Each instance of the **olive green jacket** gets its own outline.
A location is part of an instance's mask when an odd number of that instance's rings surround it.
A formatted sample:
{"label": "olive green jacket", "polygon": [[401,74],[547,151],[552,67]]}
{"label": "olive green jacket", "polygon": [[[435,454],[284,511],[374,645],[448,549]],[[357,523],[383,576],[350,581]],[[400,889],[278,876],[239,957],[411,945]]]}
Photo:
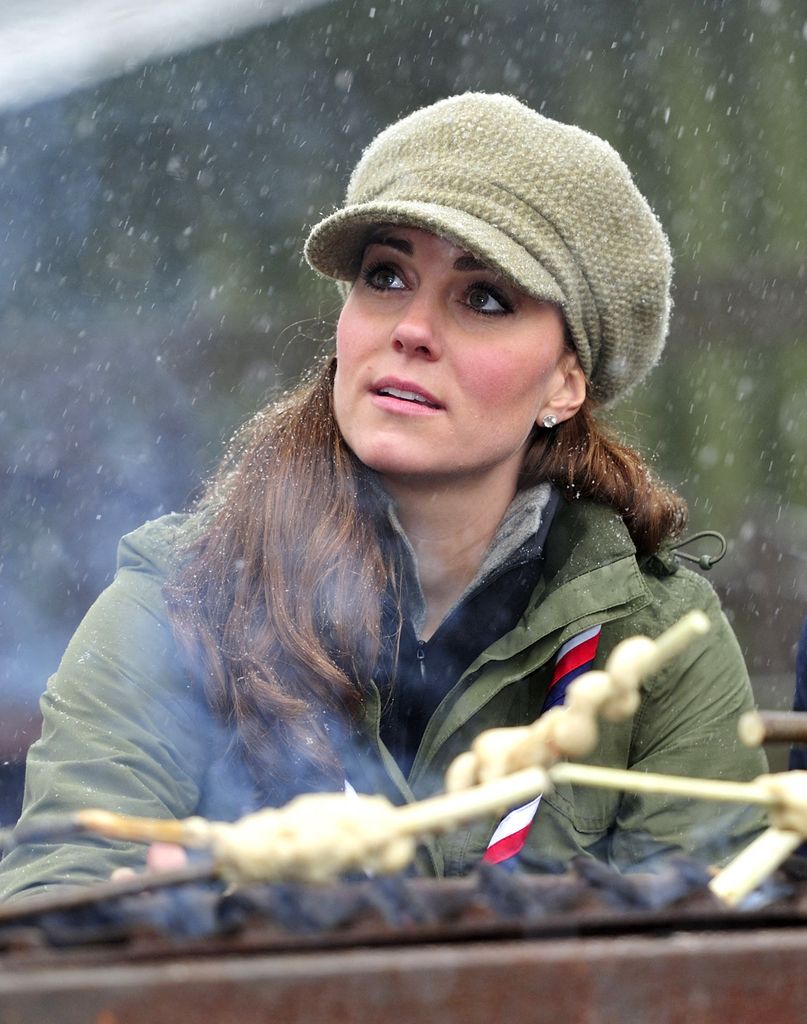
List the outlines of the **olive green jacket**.
{"label": "olive green jacket", "polygon": [[[378,739],[379,699],[375,690],[367,701],[362,728],[364,752],[355,762],[375,769],[349,779],[358,791],[382,790],[398,803],[435,794],[450,762],[485,728],[526,724],[540,715],[558,649],[570,638],[595,624],[603,625],[595,667],[600,667],[615,644],[631,634],[657,635],[692,608],[702,608],[714,629],[648,682],[640,709],[631,722],[603,725],[599,745],[588,761],[635,770],[746,780],[767,770],[763,756],[740,745],[736,730],[737,717],[753,703],[742,655],[709,584],[664,554],[640,563],[622,522],[607,509],[583,502],[559,507],[546,541],[544,573],[520,622],[475,660],[437,709],[426,730],[408,781]],[[143,816],[180,817],[196,814],[229,821],[257,807],[254,788],[229,734],[211,715],[198,684],[181,665],[166,615],[161,588],[192,528],[187,516],[172,515],[148,524],[121,540],[117,578],[87,612],[43,698],[44,733],[29,753],[23,822],[92,805]],[[645,864],[650,855],[684,850],[717,862],[725,859],[762,826],[758,812],[668,797],[641,796],[563,785],[542,798],[520,864],[538,870],[546,857],[565,862],[577,855],[595,855],[624,870]],[[107,877],[116,866],[143,864],[143,847],[79,838],[71,842],[29,845],[12,851],[0,865],[0,898],[45,885],[83,883]],[[429,843],[422,857],[423,870],[449,874],[468,872],[482,856],[498,819],[492,818]]]}

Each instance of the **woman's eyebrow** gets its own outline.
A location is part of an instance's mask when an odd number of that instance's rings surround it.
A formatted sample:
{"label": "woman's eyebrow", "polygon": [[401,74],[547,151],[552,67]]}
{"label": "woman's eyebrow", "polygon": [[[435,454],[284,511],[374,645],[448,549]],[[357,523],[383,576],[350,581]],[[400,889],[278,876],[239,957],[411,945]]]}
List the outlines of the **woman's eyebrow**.
{"label": "woman's eyebrow", "polygon": [[492,270],[489,266],[471,255],[466,254],[458,258],[454,264],[454,269],[458,271],[470,271],[475,272]]}
{"label": "woman's eyebrow", "polygon": [[[379,235],[369,237],[366,246],[368,248],[373,245],[385,246],[401,252],[406,255],[413,256],[415,251],[413,244],[407,239],[392,235]],[[457,258],[453,265],[455,270],[463,272],[471,272],[488,271],[492,269],[486,264],[470,254],[465,254]]]}
{"label": "woman's eyebrow", "polygon": [[367,247],[374,245],[387,246],[410,256],[414,254],[414,247],[408,240],[399,237],[383,235],[385,236],[371,236],[367,243]]}

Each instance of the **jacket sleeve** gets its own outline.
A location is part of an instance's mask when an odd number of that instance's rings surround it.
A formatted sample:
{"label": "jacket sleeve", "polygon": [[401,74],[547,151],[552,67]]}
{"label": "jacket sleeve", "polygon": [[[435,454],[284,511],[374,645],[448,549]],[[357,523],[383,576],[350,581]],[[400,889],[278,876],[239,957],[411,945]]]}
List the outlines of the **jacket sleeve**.
{"label": "jacket sleeve", "polygon": [[[633,725],[628,767],[637,771],[747,781],[768,770],[763,752],[746,748],[737,737],[738,716],[753,706],[752,690],[738,643],[708,582],[683,569],[667,587],[664,580],[650,580],[666,619],[671,623],[692,608],[702,608],[708,615],[713,629],[651,681]],[[716,864],[729,859],[764,826],[763,812],[757,808],[670,797],[627,794],[622,798],[610,844],[610,858],[618,866],[639,864],[646,855],[682,850]]]}
{"label": "jacket sleeve", "polygon": [[[795,711],[802,712],[807,711],[807,620],[805,618],[797,644],[796,655],[796,680],[793,706]],[[791,748],[789,759],[789,769],[794,770],[807,770],[807,748],[799,745]]]}
{"label": "jacket sleeve", "polygon": [[[210,759],[213,727],[200,695],[196,694],[180,663],[166,616],[162,593],[167,564],[177,536],[176,517],[166,517],[121,540],[116,579],[94,604],[77,630],[41,701],[44,722],[42,736],[29,751],[22,823],[31,824],[45,815],[62,815],[82,808],[100,807],[119,812],[160,817],[180,817],[193,813],[198,803],[200,783]],[[0,865],[0,899],[37,888],[105,879],[115,867],[143,864],[144,847],[86,837],[67,842],[30,844],[11,851]]]}

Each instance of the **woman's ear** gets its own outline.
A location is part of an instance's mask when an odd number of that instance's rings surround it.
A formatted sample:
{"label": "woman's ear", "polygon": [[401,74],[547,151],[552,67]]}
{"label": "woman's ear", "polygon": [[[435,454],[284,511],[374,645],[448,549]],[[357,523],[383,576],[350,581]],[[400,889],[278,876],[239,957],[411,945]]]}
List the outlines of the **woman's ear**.
{"label": "woman's ear", "polygon": [[541,410],[537,419],[538,426],[545,426],[544,419],[554,420],[553,425],[569,419],[575,415],[586,398],[587,381],[576,352],[565,352],[561,357],[558,366],[559,381],[550,398]]}

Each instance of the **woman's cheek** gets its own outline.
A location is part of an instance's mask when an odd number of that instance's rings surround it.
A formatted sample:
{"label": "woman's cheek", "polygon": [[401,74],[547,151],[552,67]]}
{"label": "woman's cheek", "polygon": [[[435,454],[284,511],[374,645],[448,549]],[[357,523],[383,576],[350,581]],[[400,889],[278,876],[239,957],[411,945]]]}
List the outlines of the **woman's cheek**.
{"label": "woman's cheek", "polygon": [[535,387],[533,380],[535,373],[534,367],[521,362],[514,364],[493,355],[475,359],[472,366],[463,374],[464,390],[488,406],[512,401],[523,394],[531,393]]}

